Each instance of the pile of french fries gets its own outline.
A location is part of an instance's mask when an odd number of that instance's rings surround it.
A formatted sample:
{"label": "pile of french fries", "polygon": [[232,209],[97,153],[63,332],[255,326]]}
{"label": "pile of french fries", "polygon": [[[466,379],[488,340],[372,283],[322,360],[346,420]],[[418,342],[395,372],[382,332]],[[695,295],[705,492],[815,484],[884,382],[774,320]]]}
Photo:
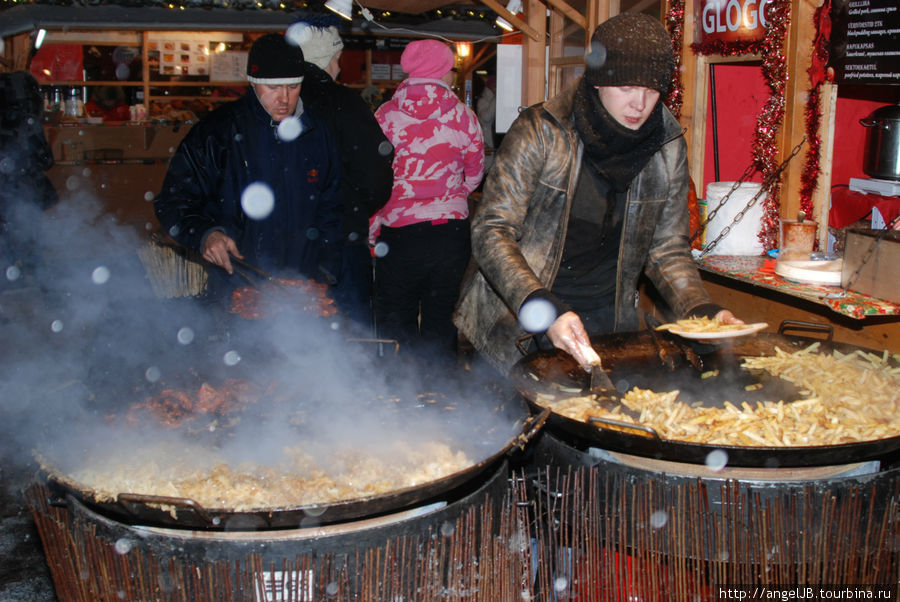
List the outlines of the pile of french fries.
{"label": "pile of french fries", "polygon": [[674,322],[662,324],[656,327],[655,330],[664,330],[691,333],[701,333],[720,332],[742,330],[747,328],[747,324],[726,324],[715,318],[701,317],[693,317],[691,318],[678,320]]}
{"label": "pile of french fries", "polygon": [[631,423],[636,422],[653,428],[665,439],[716,445],[765,447],[820,446],[877,440],[900,435],[900,368],[895,367],[900,357],[894,356],[894,367],[888,353],[877,355],[858,350],[850,354],[818,352],[819,343],[815,343],[804,349],[792,353],[777,349],[775,355],[744,358],[743,368],[763,370],[794,383],[801,389],[802,398],[794,401],[775,400],[752,403],[744,401],[725,401],[724,407],[707,407],[703,404],[688,404],[678,400],[679,391],[657,392],[636,387],[624,394],[622,404],[641,414],[637,421],[620,412],[601,407],[590,396],[559,399],[548,397],[544,400],[553,411],[575,420],[587,421],[591,416]]}

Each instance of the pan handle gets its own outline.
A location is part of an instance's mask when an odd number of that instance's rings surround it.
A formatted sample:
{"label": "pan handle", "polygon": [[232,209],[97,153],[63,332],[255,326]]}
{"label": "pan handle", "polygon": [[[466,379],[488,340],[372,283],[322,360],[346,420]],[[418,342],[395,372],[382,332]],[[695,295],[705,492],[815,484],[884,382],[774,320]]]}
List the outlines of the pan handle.
{"label": "pan handle", "polygon": [[374,338],[347,338],[346,341],[350,343],[370,343],[375,344],[392,345],[394,348],[393,356],[398,356],[400,348],[400,343],[397,339]]}
{"label": "pan handle", "polygon": [[531,416],[526,420],[521,433],[516,437],[515,444],[520,450],[524,450],[526,445],[541,429],[552,412],[549,408],[543,408],[539,414]]}
{"label": "pan handle", "polygon": [[865,127],[877,127],[881,129],[888,130],[890,129],[889,121],[873,120],[868,118],[860,119],[859,123]]}
{"label": "pan handle", "polygon": [[793,328],[794,330],[824,333],[827,335],[826,342],[832,342],[834,333],[834,328],[830,325],[822,324],[811,322],[792,320],[785,320],[779,325],[778,334],[781,335]]}
{"label": "pan handle", "polygon": [[656,430],[648,426],[629,423],[598,417],[589,417],[589,423],[596,425],[599,423],[601,425],[606,425],[638,431],[640,435],[652,437],[657,440],[661,439]]}
{"label": "pan handle", "polygon": [[645,322],[652,340],[657,351],[657,354],[663,365],[667,367],[671,373],[675,370],[674,359],[665,349],[658,333],[655,329],[662,324],[661,321],[650,313],[645,313]]}
{"label": "pan handle", "polygon": [[152,495],[131,493],[121,493],[117,495],[117,501],[130,512],[136,514],[132,509],[129,504],[152,504],[169,505],[179,507],[187,507],[211,525],[215,524],[215,520],[211,519],[205,508],[193,499],[177,497]]}
{"label": "pan handle", "polygon": [[528,355],[530,351],[529,348],[529,344],[535,335],[533,334],[525,334],[518,337],[515,342],[515,346],[519,351],[522,356]]}

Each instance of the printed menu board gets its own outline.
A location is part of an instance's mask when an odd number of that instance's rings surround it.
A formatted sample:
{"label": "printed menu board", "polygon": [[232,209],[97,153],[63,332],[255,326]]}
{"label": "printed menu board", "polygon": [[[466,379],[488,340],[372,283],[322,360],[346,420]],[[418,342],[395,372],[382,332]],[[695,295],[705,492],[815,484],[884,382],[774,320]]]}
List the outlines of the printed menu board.
{"label": "printed menu board", "polygon": [[209,46],[205,41],[201,42],[186,40],[162,40],[148,42],[148,51],[158,51],[160,56],[159,65],[159,74],[164,75],[209,75]]}
{"label": "printed menu board", "polygon": [[248,52],[241,51],[215,52],[211,57],[211,81],[230,82],[236,82],[246,80],[246,70],[248,58]]}
{"label": "printed menu board", "polygon": [[895,0],[837,0],[832,7],[833,28],[831,40],[829,65],[834,69],[836,82],[847,84],[887,84],[900,85],[900,8]]}
{"label": "printed menu board", "polygon": [[196,76],[208,80],[212,74],[215,81],[237,81],[244,79],[243,74],[246,64],[246,52],[227,51],[229,47],[241,44],[243,34],[231,32],[182,32],[161,31],[149,33],[146,45],[150,67],[162,76]]}

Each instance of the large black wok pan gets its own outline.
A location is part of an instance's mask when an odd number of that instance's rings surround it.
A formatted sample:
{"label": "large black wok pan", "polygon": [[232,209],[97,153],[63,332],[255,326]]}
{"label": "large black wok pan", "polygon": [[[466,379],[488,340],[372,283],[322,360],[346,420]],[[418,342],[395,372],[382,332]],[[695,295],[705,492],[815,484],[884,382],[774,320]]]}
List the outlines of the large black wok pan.
{"label": "large black wok pan", "polygon": [[[114,341],[134,320],[135,309],[130,309],[96,340],[97,350],[113,350],[93,363],[103,368],[87,384],[92,393],[90,404],[103,410],[82,416],[83,424],[68,424],[68,432],[89,432],[96,422],[107,422],[112,416],[121,421],[132,406],[165,389],[194,390],[203,382],[217,387],[228,378],[253,379],[264,388],[271,382],[289,380],[284,389],[241,411],[236,429],[251,423],[258,438],[272,437],[269,431],[255,421],[278,420],[280,408],[289,404],[292,418],[300,415],[309,419],[301,424],[276,423],[277,431],[288,438],[284,445],[300,445],[319,434],[321,408],[333,409],[335,402],[346,403],[348,420],[367,419],[381,431],[409,433],[419,419],[439,426],[439,437],[453,449],[463,451],[472,463],[463,469],[436,480],[381,495],[344,500],[333,503],[239,511],[204,508],[191,499],[160,498],[147,492],[121,491],[115,500],[98,499],[93,490],[69,478],[90,461],[79,457],[82,443],[46,446],[35,451],[53,469],[40,471],[39,478],[47,483],[61,504],[68,495],[92,508],[125,523],[197,529],[261,529],[344,522],[401,510],[446,495],[477,480],[484,472],[529,439],[539,427],[523,399],[499,376],[467,374],[465,378],[451,378],[442,366],[386,358],[384,363],[364,361],[349,351],[339,366],[345,382],[333,384],[327,373],[286,377],[282,364],[290,360],[289,369],[322,351],[322,341],[297,337],[293,348],[269,349],[258,332],[248,333],[244,324],[224,322],[226,331],[218,320],[202,315],[192,323],[196,342],[189,346],[166,344],[167,354],[153,357],[163,377],[150,383],[143,375],[149,362],[141,357],[131,365],[116,360]],[[234,415],[230,414],[213,427],[207,416],[189,423],[182,429],[190,441],[217,448],[228,444]],[[223,353],[238,348],[243,359],[234,367],[222,368]],[[125,447],[116,451],[140,470],[140,458],[133,458],[134,450]],[[343,432],[338,428],[329,431],[332,440],[339,441]],[[340,399],[332,399],[332,388],[340,384]],[[173,342],[179,323],[166,336]],[[432,403],[422,403],[424,393],[430,394]],[[143,341],[143,349],[157,341]],[[388,370],[393,378],[383,377]]]}
{"label": "large black wok pan", "polygon": [[[719,370],[718,382],[728,382],[752,403],[754,394],[761,399],[797,399],[794,386],[777,378],[762,381],[763,389],[751,394],[746,393],[743,385],[760,376],[747,374],[738,367],[744,356],[772,355],[776,346],[788,351],[803,349],[816,339],[778,334],[762,334],[734,339],[718,345],[692,344],[675,336],[652,331],[643,331],[599,336],[591,339],[618,390],[624,391],[636,386],[660,391],[678,389],[682,392],[679,398],[711,404],[728,397],[710,398],[714,385],[701,378],[703,371]],[[885,458],[900,451],[900,436],[877,440],[828,446],[778,447],[722,446],[663,439],[651,428],[622,422],[593,419],[590,424],[551,412],[546,421],[546,428],[583,447],[594,447],[659,459],[703,464],[714,450],[726,451],[728,466],[776,468],[835,465]],[[588,389],[589,377],[567,353],[540,351],[528,354],[516,364],[511,372],[512,384],[529,402],[534,409],[543,409],[536,399],[539,393],[559,395],[561,390],[569,392]],[[849,353],[858,347],[832,342],[828,340],[822,341],[823,351],[838,350]]]}
{"label": "large black wok pan", "polygon": [[[160,496],[131,492],[120,492],[115,500],[98,499],[93,490],[72,480],[60,471],[41,469],[37,479],[46,483],[53,495],[54,502],[63,505],[69,496],[98,512],[126,524],[209,530],[246,530],[279,529],[338,523],[379,516],[440,500],[449,501],[481,482],[479,477],[507,455],[524,446],[543,424],[546,414],[530,416],[524,400],[518,395],[508,395],[506,399],[493,399],[495,420],[489,426],[486,420],[482,428],[467,428],[468,437],[459,439],[456,447],[477,460],[461,470],[438,479],[382,494],[326,503],[240,511],[218,508],[206,508],[191,499]],[[453,409],[430,407],[423,411],[445,412],[448,430],[458,428],[454,420],[466,416],[466,403],[477,401],[456,399]]]}

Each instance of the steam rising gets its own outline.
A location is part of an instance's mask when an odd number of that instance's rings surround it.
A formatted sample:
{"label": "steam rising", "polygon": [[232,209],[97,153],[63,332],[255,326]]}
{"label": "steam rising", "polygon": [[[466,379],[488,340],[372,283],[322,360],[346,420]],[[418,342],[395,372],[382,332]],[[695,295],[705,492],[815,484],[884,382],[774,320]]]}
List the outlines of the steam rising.
{"label": "steam rising", "polygon": [[[65,471],[94,458],[124,458],[136,467],[154,459],[136,455],[142,444],[183,450],[180,434],[149,421],[126,425],[129,409],[165,388],[195,390],[203,383],[220,384],[229,379],[243,379],[271,387],[281,395],[279,403],[264,399],[259,405],[266,420],[244,420],[223,432],[223,424],[208,425],[216,452],[236,462],[276,463],[287,445],[307,445],[325,462],[337,447],[351,443],[376,455],[382,442],[450,441],[477,462],[499,451],[515,436],[521,409],[498,409],[498,394],[473,378],[445,380],[435,373],[423,382],[419,368],[392,357],[379,357],[374,346],[346,340],[355,333],[351,325],[289,311],[266,320],[246,321],[200,299],[162,299],[155,297],[136,251],[147,243],[146,234],[120,224],[89,195],[78,191],[39,218],[13,223],[21,235],[37,243],[33,256],[11,258],[0,286],[0,328],[7,343],[0,371],[0,397],[6,419],[0,429],[4,457],[30,466],[37,454]],[[423,391],[445,391],[444,401],[422,400]]]}

